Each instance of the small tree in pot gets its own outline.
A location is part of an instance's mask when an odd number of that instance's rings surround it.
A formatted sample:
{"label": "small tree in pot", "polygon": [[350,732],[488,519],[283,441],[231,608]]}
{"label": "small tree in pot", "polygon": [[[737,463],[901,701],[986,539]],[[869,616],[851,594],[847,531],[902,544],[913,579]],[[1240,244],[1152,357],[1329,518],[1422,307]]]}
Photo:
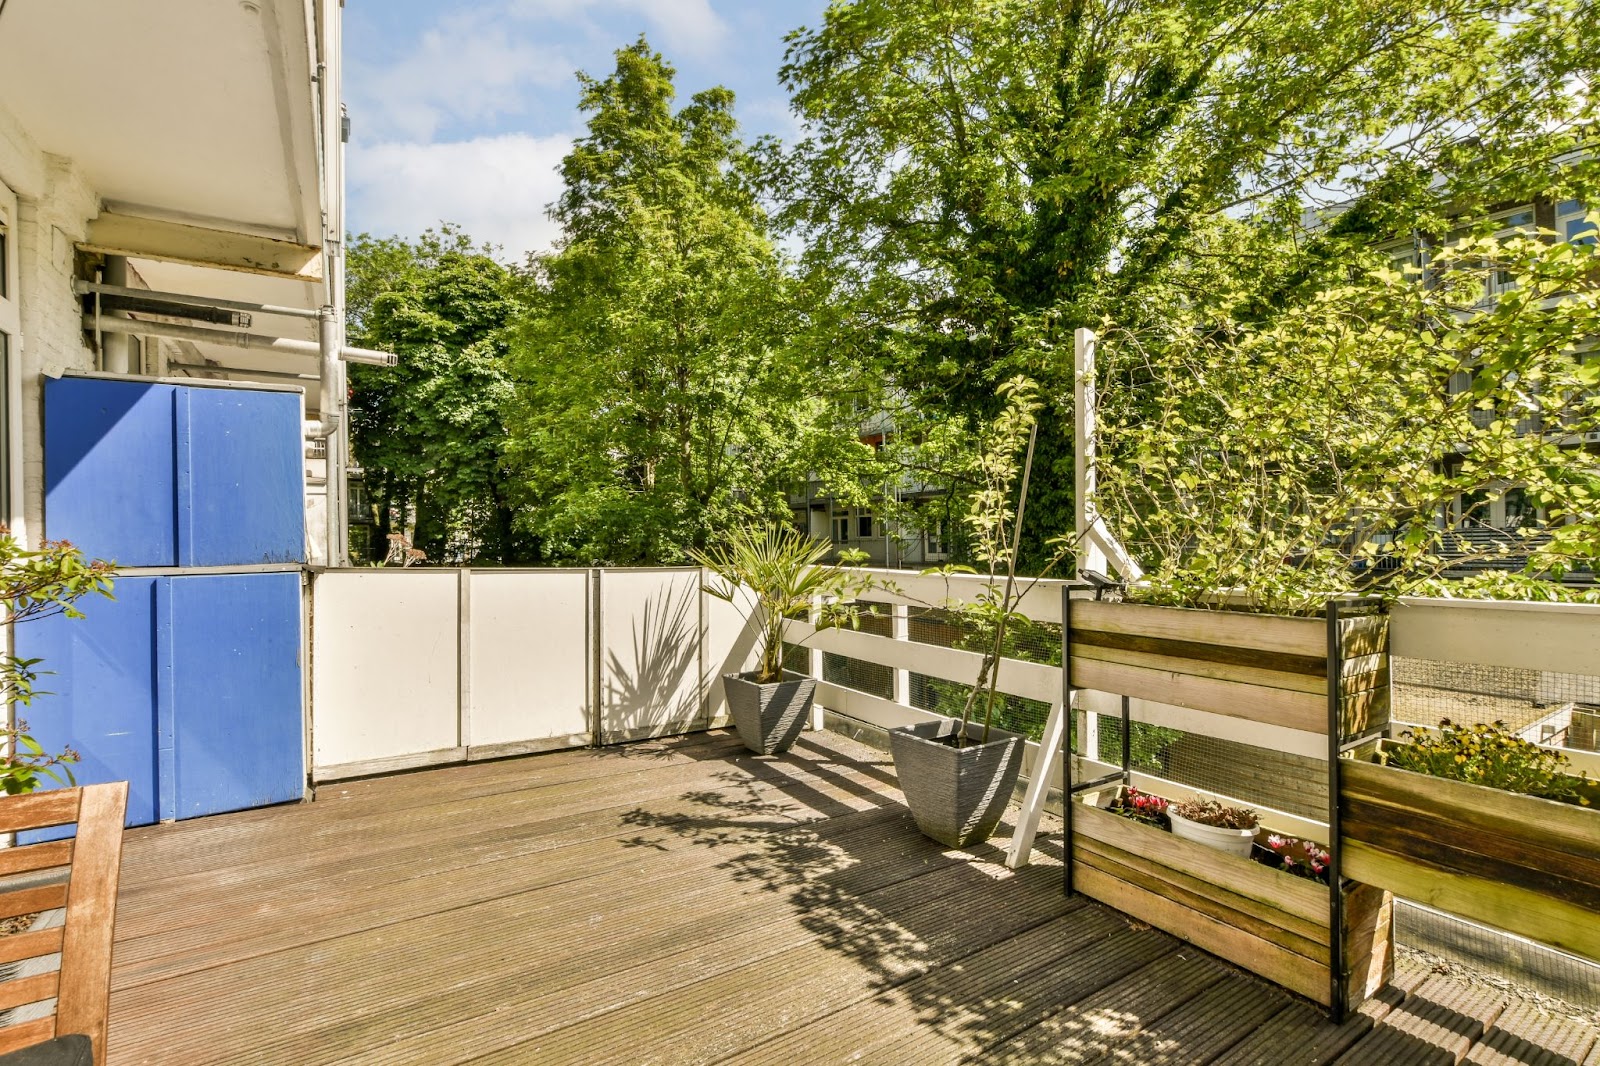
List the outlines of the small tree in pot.
{"label": "small tree in pot", "polygon": [[[989,838],[1010,801],[1025,750],[1022,735],[994,728],[999,661],[1004,651],[1008,624],[1020,617],[1016,563],[1025,511],[1040,406],[1034,384],[1021,376],[1006,381],[998,390],[1005,407],[984,433],[976,460],[979,485],[966,518],[976,559],[987,565],[989,583],[977,601],[962,608],[985,638],[978,676],[965,701],[960,719],[948,718],[890,730],[890,744],[900,786],[919,828],[926,836],[952,847],[963,847]],[[1026,447],[1018,488],[1018,456]]]}
{"label": "small tree in pot", "polygon": [[858,625],[859,613],[852,600],[874,585],[870,575],[823,562],[831,547],[786,525],[772,524],[765,527],[736,529],[722,544],[705,551],[690,551],[691,558],[714,576],[703,584],[703,590],[759,618],[757,669],[750,672],[725,674],[723,678],[731,716],[746,747],[762,755],[786,751],[804,728],[814,700],[816,680],[784,671],[783,660],[786,643],[788,631],[792,622],[810,612],[820,599],[813,625],[817,631],[845,624]]}

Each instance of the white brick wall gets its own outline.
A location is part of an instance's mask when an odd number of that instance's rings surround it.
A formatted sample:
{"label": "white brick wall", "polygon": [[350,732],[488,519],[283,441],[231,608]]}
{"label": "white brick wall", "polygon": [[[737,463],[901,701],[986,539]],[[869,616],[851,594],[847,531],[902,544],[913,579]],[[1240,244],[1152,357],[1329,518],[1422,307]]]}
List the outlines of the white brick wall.
{"label": "white brick wall", "polygon": [[94,355],[83,343],[78,298],[71,292],[76,242],[84,237],[87,224],[99,211],[100,199],[69,160],[40,151],[10,115],[0,108],[0,179],[18,194],[18,217],[14,244],[18,270],[18,300],[21,317],[20,362],[22,389],[19,414],[22,431],[22,531],[30,543],[37,543],[43,523],[42,377],[70,370],[94,370]]}

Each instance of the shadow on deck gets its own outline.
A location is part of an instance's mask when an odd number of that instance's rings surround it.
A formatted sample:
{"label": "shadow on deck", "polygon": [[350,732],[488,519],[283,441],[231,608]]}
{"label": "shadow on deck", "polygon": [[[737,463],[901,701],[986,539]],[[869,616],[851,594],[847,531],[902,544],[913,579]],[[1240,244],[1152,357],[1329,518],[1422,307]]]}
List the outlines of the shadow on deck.
{"label": "shadow on deck", "polygon": [[1329,1026],[1316,1009],[1181,942],[1061,891],[1059,837],[1046,837],[1025,871],[1005,871],[998,848],[948,853],[919,835],[901,804],[887,756],[830,733],[808,733],[789,756],[756,759],[724,733],[502,761],[323,787],[316,802],[128,832],[111,1007],[110,1063],[138,1063],[772,1063],[1310,1063],[1315,1062],[1600,1064],[1594,1029],[1445,975],[1410,970],[1344,1027]]}

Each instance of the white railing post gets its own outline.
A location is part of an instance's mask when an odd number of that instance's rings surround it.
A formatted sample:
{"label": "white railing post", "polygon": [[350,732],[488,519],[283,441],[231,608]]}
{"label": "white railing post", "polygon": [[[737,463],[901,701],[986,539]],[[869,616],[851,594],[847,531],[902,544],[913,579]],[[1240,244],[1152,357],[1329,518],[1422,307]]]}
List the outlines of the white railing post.
{"label": "white railing post", "polygon": [[[892,614],[892,637],[897,640],[909,641],[909,607],[903,604],[896,604],[891,606]],[[893,702],[903,705],[910,705],[910,670],[897,668],[893,672]]]}
{"label": "white railing post", "polygon": [[[814,646],[808,652],[808,673],[814,678],[822,681],[824,673],[824,651]],[[808,619],[812,626],[816,626],[820,621],[823,599],[820,595],[812,597],[811,608]],[[817,730],[823,729],[824,719],[824,710],[820,702],[814,702],[812,712],[812,729]]]}

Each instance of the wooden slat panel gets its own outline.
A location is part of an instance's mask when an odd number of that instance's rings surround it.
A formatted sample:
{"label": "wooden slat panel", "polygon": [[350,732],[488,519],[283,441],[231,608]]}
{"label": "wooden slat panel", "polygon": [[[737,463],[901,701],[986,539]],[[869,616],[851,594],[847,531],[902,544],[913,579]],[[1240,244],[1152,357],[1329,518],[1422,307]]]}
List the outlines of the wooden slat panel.
{"label": "wooden slat panel", "polygon": [[1254,649],[1270,653],[1327,659],[1326,623],[1318,619],[1294,618],[1231,611],[1160,607],[1138,604],[1086,601],[1072,604],[1072,629],[1116,633]]}
{"label": "wooden slat panel", "polygon": [[64,906],[67,900],[68,886],[64,883],[45,885],[0,894],[0,918],[7,918],[40,912]]}
{"label": "wooden slat panel", "polygon": [[1437,778],[1359,760],[1347,760],[1340,769],[1343,793],[1400,808],[1436,812],[1469,827],[1490,833],[1522,838],[1577,855],[1593,853],[1600,836],[1600,811],[1541,798],[1519,795],[1459,781]]}
{"label": "wooden slat panel", "polygon": [[72,871],[61,967],[61,995],[57,1010],[58,1025],[62,1031],[87,1034],[93,1042],[96,1066],[104,1066],[112,949],[128,782],[92,785],[83,789],[82,809],[78,825],[78,845]]}
{"label": "wooden slat panel", "polygon": [[10,963],[60,952],[64,930],[59,927],[31,930],[0,937],[0,963]]}
{"label": "wooden slat panel", "polygon": [[[1323,678],[1327,676],[1327,655],[1298,655],[1246,647],[1165,638],[1134,632],[1114,632],[1084,628],[1074,625],[1071,631],[1071,642],[1075,652],[1082,648],[1094,647],[1135,651],[1196,661],[1253,668]],[[1376,664],[1366,657],[1354,661],[1358,672],[1373,668]]]}
{"label": "wooden slat panel", "polygon": [[53,1016],[21,1023],[0,1029],[0,1054],[16,1050],[49,1040],[56,1036],[56,1021]]}
{"label": "wooden slat panel", "polygon": [[[1136,721],[1320,760],[1326,759],[1327,745],[1325,728],[1315,732],[1290,729],[1265,723],[1147,700],[1134,698],[1129,701],[1130,718]],[[1078,708],[1115,717],[1121,713],[1120,697],[1112,693],[1085,689],[1078,692]]]}
{"label": "wooden slat panel", "polygon": [[0,798],[0,832],[15,832],[27,829],[42,828],[71,823],[77,820],[81,789],[63,789],[35,793],[27,795]]}
{"label": "wooden slat panel", "polygon": [[1192,876],[1313,923],[1327,924],[1329,906],[1326,887],[1279,873],[1262,866],[1085,804],[1074,809],[1074,833],[1181,869]]}
{"label": "wooden slat panel", "polygon": [[[1193,878],[1181,883],[1176,870],[1083,837],[1074,847],[1075,862],[1092,867],[1151,893],[1171,900],[1326,966],[1330,958],[1326,928],[1314,931],[1319,935],[1315,938],[1300,934],[1313,931],[1310,926],[1282,912],[1273,915],[1262,904],[1241,909],[1229,905],[1231,894]],[[1249,904],[1256,902],[1243,897],[1231,897]]]}
{"label": "wooden slat panel", "polygon": [[1379,804],[1346,793],[1341,821],[1342,832],[1349,838],[1404,857],[1412,857],[1432,867],[1518,885],[1600,911],[1600,838],[1586,855],[1545,847],[1520,836],[1479,832],[1446,817]]}
{"label": "wooden slat panel", "polygon": [[1083,893],[1224,958],[1319,1003],[1327,1004],[1330,987],[1326,967],[1173,901],[1151,893],[1089,866],[1075,869],[1074,884]]}
{"label": "wooden slat panel", "polygon": [[73,849],[73,839],[67,839],[37,844],[0,849],[0,877],[69,865]]}
{"label": "wooden slat panel", "polygon": [[1071,669],[1072,684],[1079,687],[1095,689],[1311,732],[1327,732],[1327,701],[1323,696],[1095,661],[1074,656]]}
{"label": "wooden slat panel", "polygon": [[24,978],[0,982],[0,1009],[6,1009],[50,999],[57,995],[60,974],[54,971]]}
{"label": "wooden slat panel", "polygon": [[1327,692],[1327,677],[1244,665],[1190,658],[1155,652],[1098,646],[1086,643],[1073,643],[1071,650],[1074,661],[1091,660],[1137,667],[1144,669],[1320,695]]}
{"label": "wooden slat panel", "polygon": [[1396,895],[1527,937],[1594,960],[1600,960],[1600,926],[1593,911],[1521,888],[1426,867],[1412,859],[1401,857],[1357,841],[1346,840],[1341,870],[1353,879],[1390,890]]}

